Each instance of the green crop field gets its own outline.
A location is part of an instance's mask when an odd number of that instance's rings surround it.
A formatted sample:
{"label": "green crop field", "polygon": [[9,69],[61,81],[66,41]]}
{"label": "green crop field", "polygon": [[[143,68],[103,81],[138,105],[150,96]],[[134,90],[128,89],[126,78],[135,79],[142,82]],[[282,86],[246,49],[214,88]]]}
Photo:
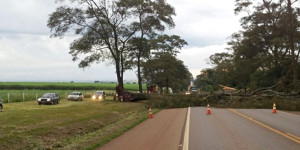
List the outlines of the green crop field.
{"label": "green crop field", "polygon": [[[0,82],[0,90],[22,90],[26,89],[45,90],[115,90],[117,83],[77,83],[59,82]],[[125,90],[130,91],[138,91],[138,84],[133,84],[126,83],[124,86]],[[145,84],[143,88],[145,89]]]}
{"label": "green crop field", "polygon": [[0,114],[0,149],[6,150],[13,149],[20,149],[24,150],[28,149],[62,149],[66,150],[81,149],[94,149],[106,143],[113,138],[119,135],[147,118],[147,114],[148,112],[145,104],[141,102],[139,103],[122,103],[111,100],[101,101],[101,102],[88,99],[81,102],[62,100],[60,104],[54,105],[39,105],[34,101],[4,104],[4,110]]}
{"label": "green crop field", "polygon": [[[41,96],[45,93],[58,93],[59,95],[62,99],[66,99],[67,95],[73,91],[79,91],[83,93],[85,98],[90,98],[93,93],[97,90],[104,90],[108,96],[113,96],[115,93],[115,88],[117,84],[118,83],[78,83],[56,82],[0,82],[0,95],[2,98],[4,103],[19,102],[36,100],[37,98]],[[133,84],[125,83],[124,86],[125,90],[129,91],[134,92],[138,91],[138,84]],[[146,89],[145,85],[144,85],[143,89]]]}

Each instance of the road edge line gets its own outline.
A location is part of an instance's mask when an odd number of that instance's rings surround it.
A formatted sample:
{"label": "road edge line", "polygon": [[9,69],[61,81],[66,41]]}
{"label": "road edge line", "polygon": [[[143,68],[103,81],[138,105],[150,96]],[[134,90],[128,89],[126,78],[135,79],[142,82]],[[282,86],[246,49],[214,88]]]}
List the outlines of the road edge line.
{"label": "road edge line", "polygon": [[300,115],[294,114],[289,112],[283,111],[278,111],[278,112],[287,114],[292,115],[298,117],[300,117]]}
{"label": "road edge line", "polygon": [[241,113],[234,109],[229,109],[230,111],[243,117],[246,119],[247,119],[257,124],[270,130],[289,139],[299,144],[300,144],[300,140],[296,139],[297,138],[292,137],[289,135],[284,133],[269,126],[254,119],[248,116]]}
{"label": "road edge line", "polygon": [[188,150],[189,144],[189,131],[190,117],[190,107],[188,107],[187,119],[186,122],[185,126],[184,139],[183,146],[183,150]]}

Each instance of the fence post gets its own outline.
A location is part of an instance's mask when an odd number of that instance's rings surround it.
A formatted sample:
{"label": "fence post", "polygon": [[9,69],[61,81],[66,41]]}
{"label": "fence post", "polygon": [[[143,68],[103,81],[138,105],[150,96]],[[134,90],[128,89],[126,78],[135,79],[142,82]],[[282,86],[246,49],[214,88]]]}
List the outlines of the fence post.
{"label": "fence post", "polygon": [[25,100],[25,93],[23,92],[22,94],[23,98],[23,103]]}
{"label": "fence post", "polygon": [[9,103],[9,93],[7,93],[8,100],[7,103]]}

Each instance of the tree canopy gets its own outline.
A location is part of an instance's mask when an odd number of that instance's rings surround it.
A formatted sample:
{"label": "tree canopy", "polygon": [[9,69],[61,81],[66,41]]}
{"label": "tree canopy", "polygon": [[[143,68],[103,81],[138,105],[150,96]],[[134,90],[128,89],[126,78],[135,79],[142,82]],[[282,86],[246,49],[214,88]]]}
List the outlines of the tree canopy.
{"label": "tree canopy", "polygon": [[[213,76],[207,76],[215,81],[214,85],[222,84],[235,87],[249,89],[254,89],[260,87],[266,87],[274,85],[278,82],[282,82],[286,87],[279,90],[291,91],[298,89],[299,85],[300,61],[299,57],[300,49],[300,6],[298,0],[258,0],[254,1],[250,0],[235,0],[235,13],[243,16],[241,19],[242,30],[236,33],[232,34],[231,39],[228,43],[229,47],[227,53],[218,53],[211,56],[210,60],[214,67],[212,70],[203,70],[206,71],[213,71]],[[199,80],[204,77],[199,76]]]}
{"label": "tree canopy", "polygon": [[[52,33],[51,37],[63,37],[64,35],[73,31],[78,38],[70,45],[70,53],[73,57],[73,61],[80,60],[79,67],[83,68],[89,66],[94,62],[111,61],[115,66],[118,82],[121,87],[123,87],[123,75],[126,69],[130,69],[134,63],[130,60],[136,59],[140,60],[141,57],[145,57],[150,54],[151,46],[148,44],[150,40],[160,36],[157,32],[161,33],[168,27],[170,28],[175,26],[172,16],[175,16],[175,9],[163,0],[158,0],[154,1],[150,0],[69,0],[59,0],[63,6],[58,7],[50,16],[47,24]],[[139,83],[141,84],[140,76],[139,78]],[[173,38],[180,38],[175,36],[173,36]],[[138,66],[140,65],[140,61],[138,61]],[[178,43],[171,43],[176,45]]]}
{"label": "tree canopy", "polygon": [[177,59],[169,53],[162,53],[158,55],[157,56],[156,54],[154,58],[143,63],[142,64],[143,68],[142,72],[143,76],[150,85],[152,84],[156,84],[162,90],[163,87],[169,88],[170,87],[176,92],[181,91],[187,88],[189,84],[192,77],[191,73],[188,70],[186,66],[185,67],[182,61]]}

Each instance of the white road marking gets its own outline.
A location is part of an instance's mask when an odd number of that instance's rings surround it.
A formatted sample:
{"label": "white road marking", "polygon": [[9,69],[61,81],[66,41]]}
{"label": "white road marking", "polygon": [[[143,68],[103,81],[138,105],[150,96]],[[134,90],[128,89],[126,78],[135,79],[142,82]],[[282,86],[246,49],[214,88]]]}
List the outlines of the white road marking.
{"label": "white road marking", "polygon": [[187,120],[186,121],[185,128],[184,139],[183,146],[183,150],[188,150],[189,148],[189,133],[190,119],[190,107],[188,107]]}

